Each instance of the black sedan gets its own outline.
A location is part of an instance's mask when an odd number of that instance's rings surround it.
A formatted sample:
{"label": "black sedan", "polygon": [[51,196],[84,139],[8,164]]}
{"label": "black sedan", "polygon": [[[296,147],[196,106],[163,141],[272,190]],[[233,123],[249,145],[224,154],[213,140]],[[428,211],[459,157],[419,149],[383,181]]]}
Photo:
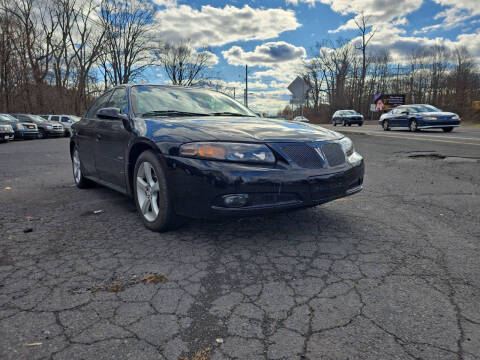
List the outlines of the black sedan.
{"label": "black sedan", "polygon": [[110,90],[97,99],[82,119],[73,125],[70,147],[75,182],[79,188],[87,187],[93,181],[107,186],[133,197],[146,226],[154,231],[164,231],[178,226],[185,217],[202,218],[255,215],[274,211],[313,206],[362,191],[364,171],[363,159],[354,149],[351,140],[338,133],[307,124],[261,118],[247,108],[225,95],[201,89],[152,85],[123,85]]}
{"label": "black sedan", "polygon": [[38,115],[26,114],[10,114],[21,121],[27,121],[35,124],[38,128],[38,138],[57,137],[64,136],[64,127],[59,123],[53,121],[49,121],[45,119]]}
{"label": "black sedan", "polygon": [[356,124],[360,126],[362,126],[364,121],[364,116],[354,110],[338,110],[333,114],[332,119],[332,123],[335,127],[337,124],[341,124],[344,126],[351,126],[352,124]]}

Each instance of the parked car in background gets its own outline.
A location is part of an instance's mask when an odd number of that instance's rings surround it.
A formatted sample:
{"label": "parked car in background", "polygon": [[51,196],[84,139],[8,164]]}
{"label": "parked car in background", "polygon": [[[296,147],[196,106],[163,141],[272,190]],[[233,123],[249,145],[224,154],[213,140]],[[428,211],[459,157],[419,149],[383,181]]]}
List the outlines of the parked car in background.
{"label": "parked car in background", "polygon": [[80,120],[81,118],[77,116],[71,115],[40,115],[46,120],[58,122],[63,125],[64,129],[64,135],[66,136],[70,136],[71,134],[71,125]]}
{"label": "parked car in background", "polygon": [[309,121],[306,117],[302,116],[298,116],[294,118],[293,121],[296,122],[304,122],[308,123]]}
{"label": "parked car in background", "polygon": [[5,142],[10,141],[14,139],[14,131],[11,122],[7,120],[3,120],[1,114],[0,116],[0,142]]}
{"label": "parked car in background", "polygon": [[85,188],[93,181],[132,196],[146,227],[155,231],[165,231],[181,224],[183,217],[202,218],[257,215],[282,210],[310,207],[354,194],[362,190],[364,167],[363,157],[355,151],[352,141],[341,134],[322,128],[300,123],[293,125],[288,121],[259,118],[255,113],[224,94],[203,89],[155,85],[123,85],[106,92],[96,100],[81,120],[73,125],[70,146],[74,181],[79,188]]}
{"label": "parked car in background", "polygon": [[26,114],[10,114],[21,121],[28,121],[37,125],[38,129],[38,138],[55,137],[64,136],[64,129],[62,125],[56,122],[49,121],[45,119],[38,115]]}
{"label": "parked car in background", "polygon": [[362,126],[364,121],[364,116],[354,110],[339,110],[334,113],[334,114],[332,118],[332,123],[335,127],[337,124],[341,124],[344,126],[351,126],[352,124],[356,124],[360,126]]}
{"label": "parked car in background", "polygon": [[5,122],[11,125],[14,131],[14,139],[29,139],[38,138],[39,131],[37,127],[34,123],[27,121],[21,121],[14,117],[9,114],[0,114],[0,118],[2,122]]}
{"label": "parked car in background", "polygon": [[459,127],[461,124],[461,119],[457,114],[449,112],[445,112],[431,105],[423,104],[412,104],[410,105],[401,105],[382,115],[379,120],[379,123],[385,131],[387,131],[393,128],[407,128],[413,132],[423,129],[441,129],[445,132],[451,132],[455,127]]}

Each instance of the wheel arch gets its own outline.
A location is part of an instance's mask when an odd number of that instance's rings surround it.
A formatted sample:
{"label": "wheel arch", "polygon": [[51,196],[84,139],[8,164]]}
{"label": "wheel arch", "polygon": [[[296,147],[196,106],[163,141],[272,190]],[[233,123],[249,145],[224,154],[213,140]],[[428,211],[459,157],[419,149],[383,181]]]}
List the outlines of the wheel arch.
{"label": "wheel arch", "polygon": [[[139,156],[144,152],[150,150],[156,153],[161,154],[160,149],[153,143],[149,141],[145,140],[139,140],[131,146],[128,153],[128,157],[126,163],[126,172],[127,176],[126,180],[127,186],[127,193],[131,196],[133,196],[133,179],[135,167],[136,162]],[[164,161],[160,160],[161,164]]]}

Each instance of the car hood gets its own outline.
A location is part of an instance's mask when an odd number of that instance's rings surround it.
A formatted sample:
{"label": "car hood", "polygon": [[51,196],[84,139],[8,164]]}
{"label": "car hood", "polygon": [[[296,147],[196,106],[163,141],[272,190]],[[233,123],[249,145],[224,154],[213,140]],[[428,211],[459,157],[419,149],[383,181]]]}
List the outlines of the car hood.
{"label": "car hood", "polygon": [[173,141],[178,142],[201,141],[229,141],[252,142],[309,142],[336,139],[344,136],[324,128],[306,123],[261,118],[241,117],[183,117],[181,118],[172,118],[136,119],[137,127],[143,135],[155,141]]}
{"label": "car hood", "polygon": [[457,114],[449,112],[421,112],[417,114],[419,114],[423,116],[430,116],[441,117],[445,117],[456,116]]}

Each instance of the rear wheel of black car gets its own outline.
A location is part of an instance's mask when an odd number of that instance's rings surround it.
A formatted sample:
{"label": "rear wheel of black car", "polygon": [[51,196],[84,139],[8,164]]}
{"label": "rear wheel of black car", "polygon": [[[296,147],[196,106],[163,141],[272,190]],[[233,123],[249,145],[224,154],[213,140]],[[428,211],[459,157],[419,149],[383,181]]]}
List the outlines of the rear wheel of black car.
{"label": "rear wheel of black car", "polygon": [[409,130],[412,132],[416,132],[420,129],[418,129],[417,121],[415,119],[411,119],[409,125]]}
{"label": "rear wheel of black car", "polygon": [[441,129],[445,132],[452,132],[453,131],[453,127],[446,127]]}
{"label": "rear wheel of black car", "polygon": [[390,128],[389,124],[387,120],[384,120],[382,124],[382,127],[384,131],[389,131],[390,129]]}
{"label": "rear wheel of black car", "polygon": [[133,184],[135,201],[137,209],[143,220],[146,227],[153,231],[162,232],[174,229],[183,224],[184,219],[175,214],[168,188],[167,182],[163,168],[157,156],[151,151],[145,151],[138,157],[135,167]]}
{"label": "rear wheel of black car", "polygon": [[74,150],[72,154],[72,164],[74,180],[77,187],[83,189],[83,188],[87,188],[92,186],[92,181],[88,179],[83,176],[81,163],[78,148],[75,146]]}

